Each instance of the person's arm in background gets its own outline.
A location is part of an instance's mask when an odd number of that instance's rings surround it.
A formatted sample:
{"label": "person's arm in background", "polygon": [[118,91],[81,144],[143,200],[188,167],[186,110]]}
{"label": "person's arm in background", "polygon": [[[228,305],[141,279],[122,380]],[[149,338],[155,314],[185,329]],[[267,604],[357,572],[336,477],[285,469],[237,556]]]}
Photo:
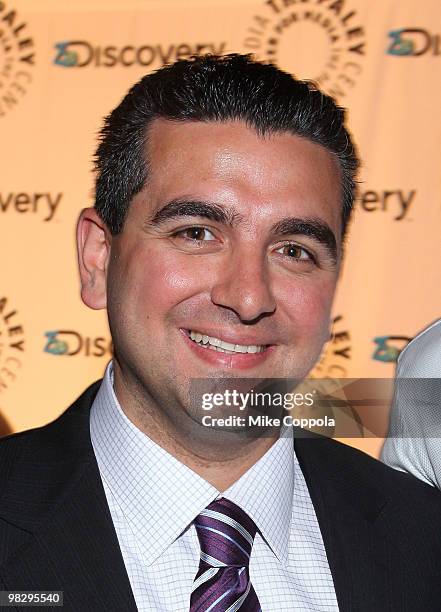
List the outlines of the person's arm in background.
{"label": "person's arm in background", "polygon": [[390,427],[388,437],[384,445],[381,456],[382,461],[396,469],[407,472],[428,483],[441,489],[441,319],[418,335],[402,352],[398,359],[394,399],[390,417]]}

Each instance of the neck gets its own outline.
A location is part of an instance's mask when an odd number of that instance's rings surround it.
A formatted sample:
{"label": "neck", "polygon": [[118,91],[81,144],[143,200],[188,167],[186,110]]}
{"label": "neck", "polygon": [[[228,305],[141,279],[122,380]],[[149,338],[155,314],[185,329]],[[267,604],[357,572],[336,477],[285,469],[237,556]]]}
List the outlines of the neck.
{"label": "neck", "polygon": [[262,457],[278,438],[279,432],[275,431],[274,435],[247,439],[235,433],[228,433],[218,430],[208,432],[206,427],[200,426],[196,429],[193,420],[189,429],[181,425],[187,416],[169,414],[154,403],[150,397],[135,391],[125,381],[119,368],[114,365],[114,390],[123,411],[133,424],[153,441],[221,492],[225,491]]}

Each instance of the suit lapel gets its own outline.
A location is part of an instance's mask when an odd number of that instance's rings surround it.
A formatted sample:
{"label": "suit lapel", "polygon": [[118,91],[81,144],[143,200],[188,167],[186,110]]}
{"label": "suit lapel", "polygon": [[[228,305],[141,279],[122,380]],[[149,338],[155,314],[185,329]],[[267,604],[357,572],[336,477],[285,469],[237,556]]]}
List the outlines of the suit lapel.
{"label": "suit lapel", "polygon": [[295,438],[295,450],[306,480],[321,531],[339,606],[340,612],[370,612],[378,607],[381,601],[381,609],[391,609],[394,596],[391,591],[388,556],[387,538],[378,518],[387,501],[383,493],[376,488],[370,469],[363,469],[364,461],[356,462],[358,452],[327,438]]}
{"label": "suit lapel", "polygon": [[0,580],[4,589],[51,590],[64,590],[64,609],[75,611],[86,609],[136,612],[136,606],[114,528],[89,436],[89,410],[99,385],[94,385],[59,419],[34,436],[27,434],[19,457],[11,470],[0,508],[0,530],[4,534],[0,537],[6,544],[0,558]]}

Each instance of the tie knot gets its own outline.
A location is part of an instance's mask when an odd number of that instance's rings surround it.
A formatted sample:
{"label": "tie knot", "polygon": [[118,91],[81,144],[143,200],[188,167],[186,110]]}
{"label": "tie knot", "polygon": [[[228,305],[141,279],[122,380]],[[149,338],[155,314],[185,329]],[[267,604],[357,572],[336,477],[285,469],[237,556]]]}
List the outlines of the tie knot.
{"label": "tie knot", "polygon": [[201,548],[201,560],[205,562],[212,567],[235,566],[243,567],[248,566],[254,539],[257,529],[255,524],[249,516],[238,506],[224,497],[209,504],[196,518],[194,522],[197,532]]}

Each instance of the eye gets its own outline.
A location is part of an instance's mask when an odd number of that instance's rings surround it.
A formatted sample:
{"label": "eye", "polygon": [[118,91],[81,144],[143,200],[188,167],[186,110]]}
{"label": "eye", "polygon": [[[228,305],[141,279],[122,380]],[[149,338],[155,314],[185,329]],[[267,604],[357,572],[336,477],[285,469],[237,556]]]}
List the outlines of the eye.
{"label": "eye", "polygon": [[304,248],[296,244],[291,243],[283,245],[275,251],[291,259],[298,261],[314,261],[314,257]]}
{"label": "eye", "polygon": [[216,239],[212,232],[206,228],[197,226],[194,226],[180,230],[175,233],[175,236],[178,236],[190,241],[201,242],[211,241]]}

